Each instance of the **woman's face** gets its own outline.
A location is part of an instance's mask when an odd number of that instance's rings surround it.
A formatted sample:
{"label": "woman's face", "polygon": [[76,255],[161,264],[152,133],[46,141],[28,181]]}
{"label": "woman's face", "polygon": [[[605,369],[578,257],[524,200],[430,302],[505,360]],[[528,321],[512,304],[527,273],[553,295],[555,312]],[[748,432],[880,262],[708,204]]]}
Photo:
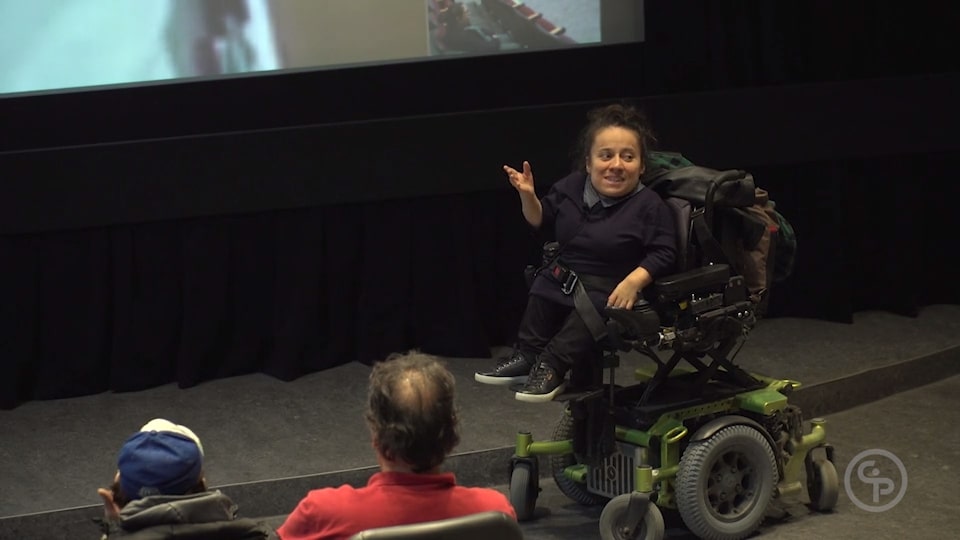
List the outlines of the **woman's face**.
{"label": "woman's face", "polygon": [[644,167],[640,145],[639,135],[634,131],[623,127],[613,126],[597,130],[586,164],[586,169],[592,184],[598,193],[607,197],[616,198],[631,194],[637,186]]}

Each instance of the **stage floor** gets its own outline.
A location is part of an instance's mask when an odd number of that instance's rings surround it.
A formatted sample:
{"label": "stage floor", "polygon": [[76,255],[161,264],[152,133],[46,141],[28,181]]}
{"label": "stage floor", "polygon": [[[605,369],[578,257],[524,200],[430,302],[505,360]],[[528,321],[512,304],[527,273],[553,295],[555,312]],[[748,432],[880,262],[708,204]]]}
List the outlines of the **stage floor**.
{"label": "stage floor", "polygon": [[[362,416],[368,366],[351,363],[286,383],[260,373],[213,381],[183,390],[172,384],[133,393],[107,393],[70,399],[28,402],[12,410],[0,411],[0,479],[0,518],[98,505],[95,488],[107,485],[115,470],[116,452],[124,439],[150,418],[164,417],[191,427],[205,444],[207,481],[212,485],[240,491],[243,485],[294,486],[282,501],[297,501],[307,484],[313,487],[338,479],[325,473],[371,467],[376,464]],[[736,362],[754,372],[802,381],[807,386],[836,381],[875,369],[960,347],[960,305],[936,305],[923,308],[915,319],[886,312],[858,312],[852,324],[788,318],[765,320],[755,329]],[[472,373],[491,364],[490,358],[447,360],[457,377],[462,420],[462,441],[456,453],[474,455],[511,446],[519,429],[530,429],[537,438],[549,437],[562,406],[558,403],[529,404],[516,401],[507,389],[474,383]],[[621,378],[648,359],[633,354],[624,358]],[[275,511],[260,512],[240,505],[244,515],[275,515]]]}

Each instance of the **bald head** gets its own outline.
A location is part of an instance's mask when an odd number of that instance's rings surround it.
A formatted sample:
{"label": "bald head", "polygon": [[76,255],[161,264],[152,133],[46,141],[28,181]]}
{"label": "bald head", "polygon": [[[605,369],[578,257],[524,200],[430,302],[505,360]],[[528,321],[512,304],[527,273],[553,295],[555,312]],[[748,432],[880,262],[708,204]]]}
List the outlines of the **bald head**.
{"label": "bald head", "polygon": [[415,472],[426,472],[438,467],[459,441],[456,410],[454,402],[455,379],[438,358],[418,352],[412,352],[402,355],[393,355],[373,367],[370,377],[367,418],[377,449],[383,457],[392,461],[405,463]]}

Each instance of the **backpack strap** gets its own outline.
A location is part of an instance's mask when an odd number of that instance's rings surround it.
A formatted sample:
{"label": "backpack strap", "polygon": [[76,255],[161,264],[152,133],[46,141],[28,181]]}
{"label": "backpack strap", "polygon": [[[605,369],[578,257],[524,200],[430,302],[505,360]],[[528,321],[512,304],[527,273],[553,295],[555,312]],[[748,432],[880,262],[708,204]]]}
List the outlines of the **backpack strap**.
{"label": "backpack strap", "polygon": [[702,251],[704,256],[711,262],[717,263],[730,264],[720,243],[712,233],[705,220],[705,213],[703,208],[699,208],[691,214],[692,227],[697,243]]}

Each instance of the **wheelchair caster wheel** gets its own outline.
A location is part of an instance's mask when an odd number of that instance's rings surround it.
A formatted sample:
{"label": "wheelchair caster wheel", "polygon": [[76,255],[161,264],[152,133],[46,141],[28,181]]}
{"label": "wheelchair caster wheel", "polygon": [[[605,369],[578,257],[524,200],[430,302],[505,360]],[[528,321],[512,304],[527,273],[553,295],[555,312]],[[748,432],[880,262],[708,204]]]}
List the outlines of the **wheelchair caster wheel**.
{"label": "wheelchair caster wheel", "polygon": [[527,463],[516,463],[511,474],[509,493],[509,501],[514,508],[519,522],[527,521],[533,518],[539,489],[535,482],[533,475],[532,467]]}
{"label": "wheelchair caster wheel", "polygon": [[833,510],[837,502],[839,494],[839,485],[838,474],[833,463],[826,459],[819,459],[813,462],[812,478],[808,478],[807,483],[808,494],[810,499],[810,506],[813,510],[821,512],[828,512]]}
{"label": "wheelchair caster wheel", "polygon": [[[661,540],[665,533],[665,523],[661,512],[656,505],[648,500],[642,503],[634,498],[641,496],[634,493],[626,493],[613,498],[605,505],[600,518],[600,532],[602,540]],[[642,511],[644,515],[635,515]]]}

